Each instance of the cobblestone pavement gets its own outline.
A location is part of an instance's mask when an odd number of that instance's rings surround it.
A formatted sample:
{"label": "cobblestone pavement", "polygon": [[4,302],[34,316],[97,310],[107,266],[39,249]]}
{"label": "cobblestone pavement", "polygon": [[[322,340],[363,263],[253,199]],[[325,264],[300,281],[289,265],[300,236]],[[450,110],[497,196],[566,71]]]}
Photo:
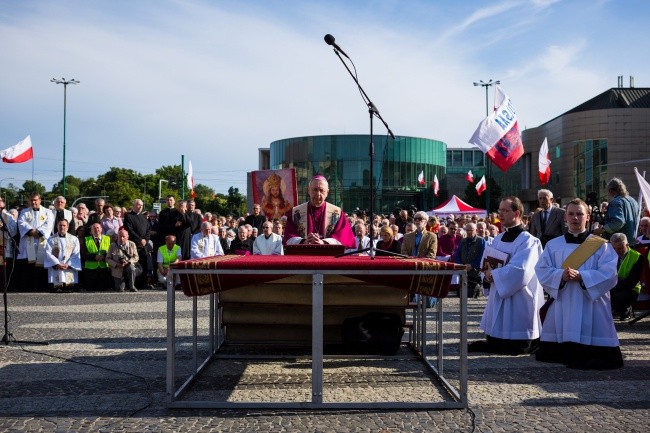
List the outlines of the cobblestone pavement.
{"label": "cobblestone pavement", "polygon": [[[9,294],[10,330],[16,340],[47,341],[50,345],[13,344],[0,346],[0,431],[48,432],[89,431],[114,432],[188,432],[209,431],[234,432],[467,432],[528,432],[647,432],[650,416],[650,318],[631,326],[617,322],[626,367],[612,371],[575,371],[556,365],[542,364],[527,356],[514,357],[473,354],[469,356],[469,398],[471,413],[464,410],[421,411],[339,410],[323,411],[251,410],[170,410],[165,407],[166,315],[165,293],[156,291],[134,293],[72,293],[68,294],[28,293]],[[286,366],[271,362],[245,365],[240,361],[221,371],[228,378],[222,387],[235,386],[244,391],[289,394],[292,388],[300,392],[308,378],[307,369],[294,366],[289,386],[278,387],[274,380],[275,373]],[[349,383],[342,395],[386,392],[394,395],[420,385],[393,375],[379,383],[360,379],[364,376],[374,377],[381,368],[376,362],[364,363],[349,361],[334,369],[330,381],[341,379]],[[485,300],[469,300],[469,340],[481,338],[478,325]],[[458,299],[447,299],[445,303],[446,328],[451,342],[459,336],[452,331],[457,319]],[[191,328],[189,304],[182,294],[177,294],[179,300],[178,321],[181,334],[187,334]],[[407,360],[392,371],[410,369]],[[458,364],[451,351],[450,368]]]}

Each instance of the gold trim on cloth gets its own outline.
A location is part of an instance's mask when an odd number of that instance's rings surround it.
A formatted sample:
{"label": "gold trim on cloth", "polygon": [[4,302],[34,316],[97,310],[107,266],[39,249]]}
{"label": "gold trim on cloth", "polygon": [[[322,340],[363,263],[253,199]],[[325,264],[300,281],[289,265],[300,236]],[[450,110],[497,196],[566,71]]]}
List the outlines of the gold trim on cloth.
{"label": "gold trim on cloth", "polygon": [[577,269],[603,245],[608,242],[604,238],[594,235],[592,235],[586,239],[583,243],[566,258],[562,265],[564,269],[568,268]]}

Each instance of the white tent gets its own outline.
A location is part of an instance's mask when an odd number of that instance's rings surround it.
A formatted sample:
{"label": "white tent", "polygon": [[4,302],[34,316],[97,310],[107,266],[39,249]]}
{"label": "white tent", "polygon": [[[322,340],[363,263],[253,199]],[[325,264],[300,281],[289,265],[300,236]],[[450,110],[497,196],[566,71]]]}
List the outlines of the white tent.
{"label": "white tent", "polygon": [[440,216],[452,215],[467,214],[476,215],[480,217],[487,217],[487,212],[483,209],[475,208],[469,205],[460,199],[454,194],[448,201],[433,209],[427,212],[428,215],[433,216],[433,215]]}

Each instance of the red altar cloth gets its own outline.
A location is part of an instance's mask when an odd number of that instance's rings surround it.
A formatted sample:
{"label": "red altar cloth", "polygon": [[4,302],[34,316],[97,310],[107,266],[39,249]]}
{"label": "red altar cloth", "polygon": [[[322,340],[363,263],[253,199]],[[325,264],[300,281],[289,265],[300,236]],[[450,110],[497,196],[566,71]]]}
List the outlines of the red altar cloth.
{"label": "red altar cloth", "polygon": [[[447,297],[452,275],[429,275],[418,273],[407,275],[398,275],[366,274],[360,275],[346,274],[346,271],[371,271],[375,270],[408,271],[464,269],[464,265],[460,265],[428,259],[383,256],[375,257],[373,261],[367,256],[348,256],[339,258],[322,256],[281,256],[259,255],[246,256],[229,255],[183,261],[170,266],[175,269],[205,270],[205,273],[193,274],[180,274],[183,291],[188,296],[198,296],[281,279],[293,275],[295,271],[338,271],[337,274],[372,284],[378,284],[438,298]],[[209,270],[221,270],[242,271],[235,274],[224,274],[210,273]],[[287,274],[264,274],[269,270],[287,270]]]}

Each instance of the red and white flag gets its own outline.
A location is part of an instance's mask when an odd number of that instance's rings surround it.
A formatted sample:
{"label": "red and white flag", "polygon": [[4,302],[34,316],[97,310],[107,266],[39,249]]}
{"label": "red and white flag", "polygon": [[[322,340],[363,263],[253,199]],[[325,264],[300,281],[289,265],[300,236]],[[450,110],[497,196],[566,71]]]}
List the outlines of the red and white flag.
{"label": "red and white flag", "polygon": [[487,189],[485,176],[484,175],[478,183],[477,184],[475,188],[479,197]]}
{"label": "red and white flag", "polygon": [[[635,166],[634,172],[638,181],[640,189],[640,195],[645,203],[647,208],[650,208],[650,185],[638,171],[638,170]],[[639,200],[639,205],[642,209],[641,200]]]}
{"label": "red and white flag", "polygon": [[519,132],[517,120],[517,114],[510,99],[499,86],[496,86],[495,95],[495,111],[482,121],[480,123],[473,135],[470,139],[469,143],[476,145],[495,165],[505,172],[522,156],[524,151],[520,133]]}
{"label": "red and white flag", "polygon": [[421,172],[418,176],[418,181],[420,185],[425,185],[426,181],[425,180],[423,171],[421,171]]}
{"label": "red and white flag", "polygon": [[21,163],[26,162],[33,159],[33,150],[30,136],[28,135],[26,138],[19,142],[15,145],[4,150],[0,151],[0,156],[3,162],[8,163]]}
{"label": "red and white flag", "polygon": [[437,177],[437,173],[436,175],[434,175],[433,185],[432,185],[434,193],[434,194],[437,198],[439,191],[439,182]]}
{"label": "red and white flag", "polygon": [[195,199],[196,195],[194,192],[194,183],[193,170],[191,161],[189,161],[188,167],[188,171],[186,176],[187,182],[187,187],[191,192],[191,197]]}
{"label": "red and white flag", "polygon": [[542,186],[546,184],[550,181],[551,173],[549,153],[547,138],[545,137],[539,152],[539,161],[538,165],[539,175],[540,182]]}
{"label": "red and white flag", "polygon": [[474,181],[474,176],[471,170],[469,170],[465,177],[465,178],[468,182],[473,183]]}

